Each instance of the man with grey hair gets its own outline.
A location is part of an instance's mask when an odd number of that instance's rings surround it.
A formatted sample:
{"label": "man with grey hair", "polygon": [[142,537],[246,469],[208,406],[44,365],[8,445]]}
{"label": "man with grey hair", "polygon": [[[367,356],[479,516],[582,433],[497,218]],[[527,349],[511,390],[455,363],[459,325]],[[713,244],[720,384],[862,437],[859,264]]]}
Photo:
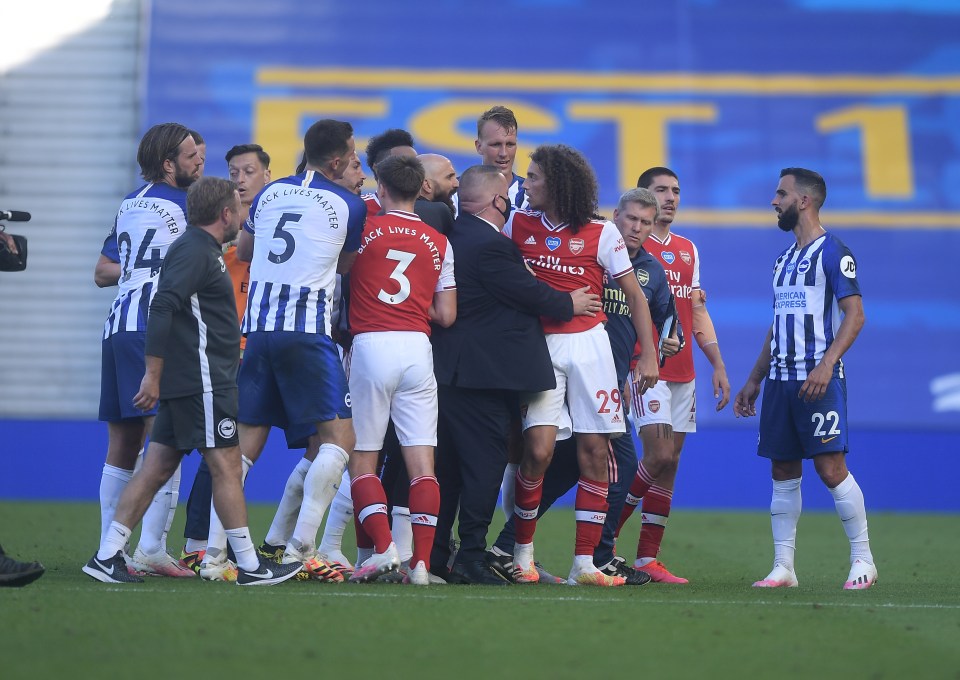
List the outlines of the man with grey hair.
{"label": "man with grey hair", "polygon": [[141,582],[141,578],[127,573],[122,550],[157,490],[173,475],[185,453],[198,448],[209,465],[213,479],[213,499],[238,563],[237,585],[269,585],[289,579],[302,569],[302,564],[269,565],[259,558],[250,537],[241,481],[241,459],[237,431],[238,390],[236,384],[240,332],[236,317],[233,285],[222,256],[222,244],[235,239],[244,217],[235,183],[220,178],[202,178],[192,185],[187,195],[188,229],[168,249],[150,308],[145,339],[145,373],[132,403],[144,411],[159,405],[144,463],[124,490],[112,522],[97,551],[82,570],[93,578],[106,583]]}

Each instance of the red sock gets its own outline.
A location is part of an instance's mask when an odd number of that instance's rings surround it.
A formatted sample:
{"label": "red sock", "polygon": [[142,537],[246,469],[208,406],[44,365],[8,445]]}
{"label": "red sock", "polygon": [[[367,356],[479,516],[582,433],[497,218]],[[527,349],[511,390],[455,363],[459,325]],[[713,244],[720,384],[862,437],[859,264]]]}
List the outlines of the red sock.
{"label": "red sock", "polygon": [[374,549],[374,545],[373,541],[364,529],[355,512],[353,519],[355,526],[356,539],[357,549]]}
{"label": "red sock", "polygon": [[642,511],[642,527],[638,545],[637,558],[655,558],[658,554],[669,515],[672,501],[672,490],[657,486],[652,486],[643,498]]}
{"label": "red sock", "polygon": [[518,468],[516,479],[514,516],[515,524],[515,542],[522,544],[532,543],[536,528],[537,517],[542,496],[543,476],[532,480],[526,478]]}
{"label": "red sock", "polygon": [[429,570],[430,564],[430,558],[435,534],[440,502],[440,495],[439,486],[435,476],[421,476],[410,481],[409,507],[413,536],[413,553],[410,560],[411,568],[415,565],[422,560]]}
{"label": "red sock", "polygon": [[351,493],[353,501],[355,517],[366,533],[373,541],[376,552],[381,553],[385,552],[392,541],[387,515],[386,496],[380,480],[374,474],[365,474],[354,479],[351,484]]}
{"label": "red sock", "polygon": [[640,461],[635,475],[630,487],[623,506],[615,535],[615,538],[619,536],[621,528],[631,516],[638,505],[655,481]]}
{"label": "red sock", "polygon": [[607,498],[608,482],[591,480],[581,476],[578,483],[575,504],[576,530],[575,555],[587,555],[592,556],[600,541],[608,507]]}

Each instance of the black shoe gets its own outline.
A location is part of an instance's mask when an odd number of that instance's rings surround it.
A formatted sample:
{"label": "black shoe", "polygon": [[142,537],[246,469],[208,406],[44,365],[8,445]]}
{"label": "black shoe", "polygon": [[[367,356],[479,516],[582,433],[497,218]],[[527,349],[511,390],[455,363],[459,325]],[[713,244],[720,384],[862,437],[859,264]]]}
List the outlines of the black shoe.
{"label": "black shoe", "polygon": [[5,555],[0,547],[0,586],[11,587],[22,587],[32,582],[42,576],[45,570],[42,564],[38,562],[20,562]]}
{"label": "black shoe", "polygon": [[513,564],[512,555],[506,554],[501,555],[491,550],[487,550],[484,556],[484,560],[488,568],[497,574],[500,578],[513,584],[514,579],[513,574]]}
{"label": "black shoe", "polygon": [[599,570],[608,576],[620,576],[625,578],[625,585],[643,586],[652,580],[650,576],[647,572],[641,570],[637,570],[627,565],[625,559],[618,556],[614,556],[613,560]]}
{"label": "black shoe", "polygon": [[247,571],[238,567],[237,586],[274,585],[295,577],[303,568],[303,563],[295,562],[287,564],[277,564],[259,556],[259,568],[255,571]]}
{"label": "black shoe", "polygon": [[266,559],[280,564],[285,551],[285,546],[274,546],[264,542],[257,549],[258,555]]}
{"label": "black shoe", "polygon": [[96,580],[106,583],[142,583],[144,579],[129,573],[121,550],[118,550],[109,560],[98,560],[96,552],[86,564],[81,570]]}
{"label": "black shoe", "polygon": [[481,585],[503,586],[512,585],[510,581],[505,580],[500,574],[492,569],[485,560],[478,559],[462,563],[458,562],[453,564],[448,582],[452,584]]}

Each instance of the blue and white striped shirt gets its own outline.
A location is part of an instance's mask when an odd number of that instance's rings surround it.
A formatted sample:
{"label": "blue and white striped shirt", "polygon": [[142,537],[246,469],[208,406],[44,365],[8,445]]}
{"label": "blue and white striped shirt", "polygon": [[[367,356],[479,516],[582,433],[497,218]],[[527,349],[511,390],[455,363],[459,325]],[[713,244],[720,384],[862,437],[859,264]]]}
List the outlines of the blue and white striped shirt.
{"label": "blue and white striped shirt", "polygon": [[332,308],[338,259],[342,251],[351,252],[358,250],[367,210],[360,196],[328,180],[320,173],[312,170],[270,183],[258,195],[251,206],[249,219],[244,227],[255,239],[250,271],[250,283],[247,307],[242,328],[244,333],[259,331],[290,331],[330,335]]}
{"label": "blue and white striped shirt", "polygon": [[163,183],[149,183],[128,195],[124,200],[116,217],[113,230],[104,243],[102,253],[121,264],[118,293],[113,302],[104,327],[104,340],[117,332],[132,331],[145,332],[149,306],[155,293],[157,279],[168,248],[186,230],[186,191]]}
{"label": "blue and white striped shirt", "polygon": [[[833,342],[841,321],[838,300],[848,296],[861,294],[856,276],[856,262],[850,250],[837,238],[828,232],[806,246],[800,249],[795,242],[779,256],[773,270],[773,297],[774,320],[772,328],[770,378],[776,380],[804,380],[821,360],[826,350]],[[843,377],[843,363],[839,360],[834,370],[835,377]]]}

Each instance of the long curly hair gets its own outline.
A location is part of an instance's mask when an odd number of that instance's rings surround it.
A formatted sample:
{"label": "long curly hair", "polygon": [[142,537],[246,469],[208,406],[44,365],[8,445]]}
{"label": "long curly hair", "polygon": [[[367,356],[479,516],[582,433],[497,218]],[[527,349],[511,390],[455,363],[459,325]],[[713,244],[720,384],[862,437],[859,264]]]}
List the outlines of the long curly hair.
{"label": "long curly hair", "polygon": [[531,155],[531,160],[538,164],[544,175],[551,204],[561,220],[569,224],[574,233],[596,215],[598,199],[598,184],[594,173],[586,158],[578,151],[561,143],[556,145],[540,145]]}

